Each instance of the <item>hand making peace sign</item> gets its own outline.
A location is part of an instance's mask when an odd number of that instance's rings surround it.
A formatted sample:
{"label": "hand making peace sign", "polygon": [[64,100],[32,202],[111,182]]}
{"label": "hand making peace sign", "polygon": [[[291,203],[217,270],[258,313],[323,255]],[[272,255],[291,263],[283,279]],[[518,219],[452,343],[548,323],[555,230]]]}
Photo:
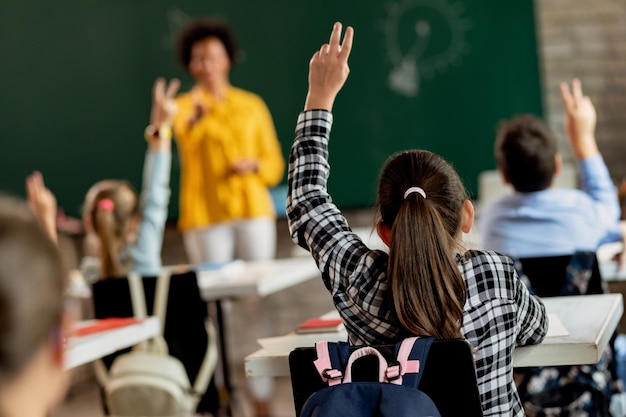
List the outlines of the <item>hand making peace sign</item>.
{"label": "hand making peace sign", "polygon": [[180,81],[175,78],[170,81],[168,86],[164,78],[159,77],[155,82],[153,88],[153,98],[150,123],[157,129],[163,126],[171,126],[172,119],[177,109],[174,99],[180,87]]}
{"label": "hand making peace sign", "polygon": [[352,27],[347,27],[344,36],[343,43],[340,43],[342,28],[342,24],[338,22],[334,24],[329,43],[323,45],[312,57],[309,64],[309,88],[305,105],[305,110],[320,109],[331,111],[336,96],[344,84],[350,71],[347,61],[351,51],[353,39],[354,31]]}
{"label": "hand making peace sign", "polygon": [[565,128],[574,152],[578,159],[583,159],[599,153],[595,138],[595,128],[597,118],[595,108],[589,97],[583,94],[581,81],[575,77],[571,84],[571,90],[567,82],[560,83],[561,96],[566,110],[565,123]]}

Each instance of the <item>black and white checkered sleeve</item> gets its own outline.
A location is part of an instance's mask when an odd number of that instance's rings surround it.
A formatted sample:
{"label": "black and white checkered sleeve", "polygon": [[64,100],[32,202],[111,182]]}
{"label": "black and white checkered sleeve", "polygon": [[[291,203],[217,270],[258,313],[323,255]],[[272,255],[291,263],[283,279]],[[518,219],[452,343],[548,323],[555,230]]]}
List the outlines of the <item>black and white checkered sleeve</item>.
{"label": "black and white checkered sleeve", "polygon": [[288,178],[289,184],[287,203],[288,224],[292,238],[298,245],[310,251],[317,263],[327,286],[333,294],[343,293],[349,284],[348,277],[357,275],[364,276],[368,274],[352,274],[362,263],[362,258],[369,250],[349,227],[346,220],[333,202],[327,191],[327,183],[330,172],[328,160],[328,144],[332,121],[331,112],[321,110],[304,111],[299,115],[296,130],[296,137],[290,153]]}

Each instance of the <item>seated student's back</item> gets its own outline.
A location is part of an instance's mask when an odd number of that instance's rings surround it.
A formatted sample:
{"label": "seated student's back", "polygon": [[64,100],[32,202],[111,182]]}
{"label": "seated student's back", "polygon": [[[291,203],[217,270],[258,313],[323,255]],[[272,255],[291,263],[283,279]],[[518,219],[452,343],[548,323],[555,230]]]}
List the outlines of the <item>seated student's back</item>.
{"label": "seated student's back", "polygon": [[298,117],[295,140],[291,150],[287,207],[288,223],[293,240],[312,254],[322,274],[322,278],[346,327],[351,344],[392,344],[410,335],[435,337],[441,339],[466,338],[476,350],[477,379],[484,415],[523,416],[522,406],[513,382],[513,351],[515,346],[540,342],[548,331],[545,308],[539,299],[531,295],[518,276],[511,259],[497,253],[464,249],[461,244],[462,234],[471,231],[474,212],[459,177],[450,164],[437,155],[424,150],[409,150],[392,155],[385,164],[379,176],[376,227],[381,240],[390,248],[388,252],[369,249],[350,228],[344,217],[334,204],[327,190],[329,172],[328,145],[333,116],[330,112],[337,94],[342,87],[349,72],[347,61],[351,49],[353,31],[349,27],[340,45],[341,25],[336,23],[329,41],[310,60],[309,89],[304,110]]}
{"label": "seated student's back", "polygon": [[513,186],[515,192],[499,199],[488,206],[481,214],[479,227],[484,248],[522,258],[544,256],[567,255],[579,251],[595,251],[601,243],[622,238],[619,226],[620,210],[615,189],[606,166],[596,144],[594,133],[596,121],[595,110],[589,98],[583,95],[580,80],[573,80],[571,88],[565,82],[561,86],[561,93],[566,110],[566,128],[579,171],[581,190],[553,188],[555,177],[561,170],[561,158],[558,152],[556,136],[543,121],[531,115],[518,116],[505,122],[500,126],[495,145],[495,155],[502,177]]}

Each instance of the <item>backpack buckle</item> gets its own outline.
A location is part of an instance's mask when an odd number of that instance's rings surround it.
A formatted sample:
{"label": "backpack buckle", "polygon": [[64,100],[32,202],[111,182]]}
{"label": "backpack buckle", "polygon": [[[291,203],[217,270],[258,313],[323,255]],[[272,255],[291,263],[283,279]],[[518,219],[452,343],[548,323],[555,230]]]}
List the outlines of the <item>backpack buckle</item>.
{"label": "backpack buckle", "polygon": [[396,380],[402,377],[402,367],[399,361],[395,360],[397,361],[390,362],[386,370],[386,377],[389,382]]}
{"label": "backpack buckle", "polygon": [[340,370],[328,368],[323,370],[321,375],[324,380],[324,381],[333,380],[338,380],[342,379],[343,375],[343,374]]}

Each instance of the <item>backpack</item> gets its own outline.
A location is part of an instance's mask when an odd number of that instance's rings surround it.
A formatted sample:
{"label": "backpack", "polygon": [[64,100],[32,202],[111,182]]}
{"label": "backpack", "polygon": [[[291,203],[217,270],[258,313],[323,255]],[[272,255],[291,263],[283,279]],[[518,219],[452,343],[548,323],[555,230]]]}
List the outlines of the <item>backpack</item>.
{"label": "backpack", "polygon": [[[428,395],[418,389],[420,379],[434,337],[410,337],[395,345],[395,360],[389,363],[376,348],[369,346],[358,348],[351,355],[349,345],[344,342],[317,342],[315,346],[317,357],[314,364],[321,379],[329,385],[314,393],[305,401],[299,417],[401,417],[405,416],[422,417],[441,417],[437,407]],[[376,381],[357,381],[353,376],[357,371],[357,362],[371,356],[375,358],[378,366]]]}
{"label": "backpack", "polygon": [[[152,339],[135,346],[130,352],[119,355],[113,362],[108,373],[102,362],[97,370],[103,383],[105,398],[110,415],[119,417],[126,416],[157,416],[180,417],[193,415],[208,382],[208,378],[201,378],[192,386],[182,361],[168,354],[167,344],[162,336],[165,320],[170,277],[166,272],[157,277],[154,305],[154,314],[159,317],[161,325],[161,333]],[[128,279],[134,315],[139,318],[146,317],[146,309],[142,279],[138,274],[130,273]],[[203,365],[215,367],[216,358]]]}

